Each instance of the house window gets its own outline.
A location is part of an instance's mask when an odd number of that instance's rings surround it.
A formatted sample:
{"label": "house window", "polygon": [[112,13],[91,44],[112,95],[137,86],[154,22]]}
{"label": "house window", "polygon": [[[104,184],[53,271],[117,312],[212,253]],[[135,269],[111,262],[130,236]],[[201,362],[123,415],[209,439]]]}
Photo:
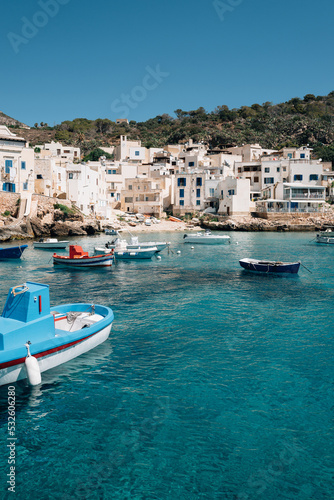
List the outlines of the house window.
{"label": "house window", "polygon": [[179,192],[179,196],[180,198],[184,198],[184,189],[180,189]]}
{"label": "house window", "polygon": [[295,174],[294,177],[294,181],[302,181],[303,179],[303,175],[299,174]]}
{"label": "house window", "polygon": [[180,206],[184,206],[184,200],[180,200]]}
{"label": "house window", "polygon": [[[37,174],[36,178],[39,179],[43,179],[43,178],[42,174]],[[69,179],[70,178],[73,178],[73,175],[74,174],[69,174]],[[71,175],[72,175],[72,177],[70,177]]]}
{"label": "house window", "polygon": [[292,153],[288,153],[288,155],[287,155],[289,159],[292,159]]}
{"label": "house window", "polygon": [[266,172],[264,173],[269,173],[270,172],[270,168],[269,167],[265,167],[264,171]]}
{"label": "house window", "polygon": [[192,161],[191,162],[190,161],[188,165],[190,166],[188,167],[194,167],[195,163]]}
{"label": "house window", "polygon": [[113,197],[114,197],[114,193],[110,193],[110,196]]}
{"label": "house window", "polygon": [[132,190],[132,185],[129,185],[128,188],[130,190]]}
{"label": "house window", "polygon": [[301,153],[300,156],[301,159],[305,159],[305,154],[303,153]]}
{"label": "house window", "polygon": [[23,190],[28,190],[28,182],[24,182],[23,185]]}
{"label": "house window", "polygon": [[254,179],[254,183],[258,183],[259,181],[259,177],[255,176]]}
{"label": "house window", "polygon": [[140,151],[135,150],[137,151],[135,151],[135,156],[140,156]]}
{"label": "house window", "polygon": [[224,194],[223,196],[224,191],[222,189],[221,192],[221,198],[224,199]]}
{"label": "house window", "polygon": [[240,167],[238,167],[238,173],[241,173],[242,172],[242,168]]}
{"label": "house window", "polygon": [[125,203],[132,203],[133,201],[133,197],[125,197]]}
{"label": "house window", "polygon": [[112,174],[116,174],[118,172],[116,170],[112,170]]}
{"label": "house window", "polygon": [[280,172],[280,167],[277,167],[277,172]]}
{"label": "house window", "polygon": [[199,206],[200,204],[200,200],[196,200],[196,205]]}
{"label": "house window", "polygon": [[201,195],[201,190],[200,189],[196,189],[196,196],[198,199]]}
{"label": "house window", "polygon": [[6,160],[5,163],[5,172],[6,174],[10,173],[10,168],[12,168],[13,164],[12,160]]}
{"label": "house window", "polygon": [[107,174],[112,174],[112,170],[107,170]]}
{"label": "house window", "polygon": [[[73,179],[73,173],[69,173],[69,174],[68,178],[71,179]],[[40,178],[42,178],[42,176],[39,177],[39,175],[37,175],[37,179]]]}
{"label": "house window", "polygon": [[229,190],[228,191],[228,195],[231,196],[235,194],[235,190],[233,189]]}
{"label": "house window", "polygon": [[272,177],[268,178],[264,178],[264,184],[274,184],[274,178],[270,178]]}
{"label": "house window", "polygon": [[22,170],[26,170],[26,163],[27,162],[23,161],[21,163],[21,168]]}
{"label": "house window", "polygon": [[178,186],[184,186],[185,188],[186,184],[186,178],[178,178]]}
{"label": "house window", "polygon": [[196,186],[202,186],[202,178],[196,178]]}
{"label": "house window", "polygon": [[317,181],[318,179],[318,175],[316,174],[310,174],[309,179],[311,181]]}
{"label": "house window", "polygon": [[140,186],[137,186],[137,190],[140,190]]}
{"label": "house window", "polygon": [[214,190],[215,192],[214,188],[209,188],[209,195],[210,197],[214,197]]}

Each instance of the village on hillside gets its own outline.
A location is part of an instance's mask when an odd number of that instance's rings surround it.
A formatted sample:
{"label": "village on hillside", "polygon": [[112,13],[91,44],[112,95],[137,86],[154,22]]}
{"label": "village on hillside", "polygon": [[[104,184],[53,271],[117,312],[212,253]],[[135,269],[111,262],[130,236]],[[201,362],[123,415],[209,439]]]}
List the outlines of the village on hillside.
{"label": "village on hillside", "polygon": [[280,150],[264,149],[258,144],[245,144],[235,147],[209,149],[204,143],[195,143],[190,139],[185,144],[167,144],[162,148],[147,148],[142,146],[140,141],[129,141],[126,136],[121,136],[117,147],[102,148],[111,159],[101,156],[98,161],[83,162],[80,149],[55,142],[39,145],[31,148],[24,138],[18,136],[5,125],[0,125],[0,160],[2,209],[13,194],[20,196],[20,217],[36,215],[38,200],[42,197],[50,198],[54,203],[69,203],[79,209],[84,215],[107,221],[112,219],[115,210],[160,218],[172,215],[181,217],[186,214],[213,214],[217,216],[252,216],[268,218],[281,214],[322,214],[334,199],[334,174],[331,163],[312,158],[312,149],[307,145],[300,147],[286,147]]}

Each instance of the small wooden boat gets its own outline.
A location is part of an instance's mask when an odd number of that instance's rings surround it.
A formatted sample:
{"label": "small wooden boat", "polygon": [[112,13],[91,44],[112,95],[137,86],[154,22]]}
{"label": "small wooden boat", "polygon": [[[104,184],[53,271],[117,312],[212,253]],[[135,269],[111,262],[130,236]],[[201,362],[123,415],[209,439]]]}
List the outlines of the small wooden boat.
{"label": "small wooden boat", "polygon": [[317,243],[330,244],[334,244],[334,232],[333,228],[329,228],[324,231],[322,231],[318,234],[316,236],[316,241]]}
{"label": "small wooden boat", "polygon": [[109,228],[106,228],[105,230],[105,234],[110,235],[118,235],[118,230]]}
{"label": "small wooden boat", "polygon": [[33,243],[34,248],[43,249],[65,249],[70,241],[66,241],[68,240],[59,241],[55,238],[51,238],[43,239],[43,238],[38,241]]}
{"label": "small wooden boat", "polygon": [[182,220],[173,216],[170,216],[169,219],[170,221],[175,222],[182,222]]}
{"label": "small wooden boat", "polygon": [[230,237],[227,235],[221,235],[213,234],[209,231],[204,231],[206,232],[199,232],[192,234],[185,234],[183,238],[184,238],[184,243],[191,243],[210,244],[208,245],[215,244],[219,244],[230,243]]}
{"label": "small wooden boat", "polygon": [[45,284],[29,282],[10,288],[0,320],[0,386],[13,383],[21,379],[27,379],[31,385],[36,385],[41,382],[41,373],[66,362],[96,347],[108,338],[114,317],[113,312],[110,308],[102,305],[92,305],[92,303],[77,303],[60,305],[50,309],[49,286]]}
{"label": "small wooden boat", "polygon": [[53,253],[53,263],[56,265],[61,265],[76,268],[104,267],[113,265],[114,256],[114,252],[111,248],[108,253],[104,253],[100,255],[89,256],[88,252],[84,252],[81,246],[77,245],[70,245],[69,250],[69,256],[61,256]]}
{"label": "small wooden boat", "polygon": [[18,259],[22,257],[23,252],[27,247],[28,249],[28,245],[23,245],[13,247],[1,248],[0,249],[0,260]]}
{"label": "small wooden boat", "polygon": [[299,272],[300,262],[289,262],[269,261],[253,259],[248,258],[244,258],[239,261],[239,263],[245,270],[263,273],[276,273],[280,274],[285,273],[295,274]]}

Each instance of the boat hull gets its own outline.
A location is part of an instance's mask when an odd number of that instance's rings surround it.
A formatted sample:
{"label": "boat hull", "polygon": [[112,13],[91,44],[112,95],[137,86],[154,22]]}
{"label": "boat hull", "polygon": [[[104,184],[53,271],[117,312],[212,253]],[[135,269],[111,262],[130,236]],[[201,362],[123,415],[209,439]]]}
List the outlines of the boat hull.
{"label": "boat hull", "polygon": [[112,252],[104,255],[98,255],[90,257],[71,258],[67,257],[58,256],[54,255],[53,260],[54,265],[64,266],[68,267],[77,268],[83,268],[83,269],[95,267],[108,267],[112,266],[114,258]]}
{"label": "boat hull", "polygon": [[297,274],[300,266],[300,262],[290,263],[284,263],[265,261],[258,261],[251,259],[243,259],[238,262],[243,268],[249,271],[260,273],[283,274]]}
{"label": "boat hull", "polygon": [[334,236],[329,236],[317,235],[316,239],[317,243],[328,244],[334,244]]}
{"label": "boat hull", "polygon": [[21,258],[23,251],[29,246],[27,245],[21,245],[16,247],[2,248],[0,250],[0,260],[18,259]]}
{"label": "boat hull", "polygon": [[150,259],[157,253],[157,249],[155,246],[154,248],[142,249],[125,250],[119,251],[115,250],[114,253],[116,261],[117,260],[133,260]]}
{"label": "boat hull", "polygon": [[184,243],[199,244],[214,245],[221,244],[225,244],[230,242],[230,237],[228,236],[219,236],[211,235],[207,236],[201,235],[202,236],[190,235],[184,235]]}
{"label": "boat hull", "polygon": [[66,242],[50,243],[34,242],[33,246],[35,247],[33,248],[44,249],[65,249],[67,246],[69,242],[68,241]]}
{"label": "boat hull", "polygon": [[[93,349],[108,339],[112,325],[111,323],[97,332],[80,341],[73,345],[61,346],[57,347],[55,352],[52,348],[40,353],[34,355],[38,362],[39,368],[41,373],[58,366],[79,356]],[[24,360],[20,363],[15,365],[0,369],[0,386],[12,383],[27,378],[27,373]]]}

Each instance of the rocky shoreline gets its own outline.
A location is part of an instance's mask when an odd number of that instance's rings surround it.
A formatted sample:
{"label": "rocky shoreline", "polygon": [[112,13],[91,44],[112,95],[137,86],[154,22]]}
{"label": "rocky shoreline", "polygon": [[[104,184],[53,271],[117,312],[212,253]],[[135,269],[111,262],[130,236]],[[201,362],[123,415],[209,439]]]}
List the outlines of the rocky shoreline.
{"label": "rocky shoreline", "polygon": [[206,217],[200,220],[199,224],[194,224],[185,221],[174,223],[168,220],[162,220],[159,225],[146,226],[142,224],[135,228],[130,226],[124,221],[120,222],[117,218],[112,222],[101,221],[94,218],[86,218],[80,214],[73,214],[69,216],[60,210],[55,210],[40,217],[25,217],[20,220],[10,216],[0,218],[0,241],[25,240],[31,240],[46,237],[65,238],[63,237],[92,235],[103,232],[106,227],[115,227],[132,232],[177,231],[184,231],[204,229],[227,231],[248,231],[252,232],[263,231],[311,232],[322,230],[334,225],[334,211],[314,216],[302,217],[297,215],[289,218],[267,219],[252,217]]}

